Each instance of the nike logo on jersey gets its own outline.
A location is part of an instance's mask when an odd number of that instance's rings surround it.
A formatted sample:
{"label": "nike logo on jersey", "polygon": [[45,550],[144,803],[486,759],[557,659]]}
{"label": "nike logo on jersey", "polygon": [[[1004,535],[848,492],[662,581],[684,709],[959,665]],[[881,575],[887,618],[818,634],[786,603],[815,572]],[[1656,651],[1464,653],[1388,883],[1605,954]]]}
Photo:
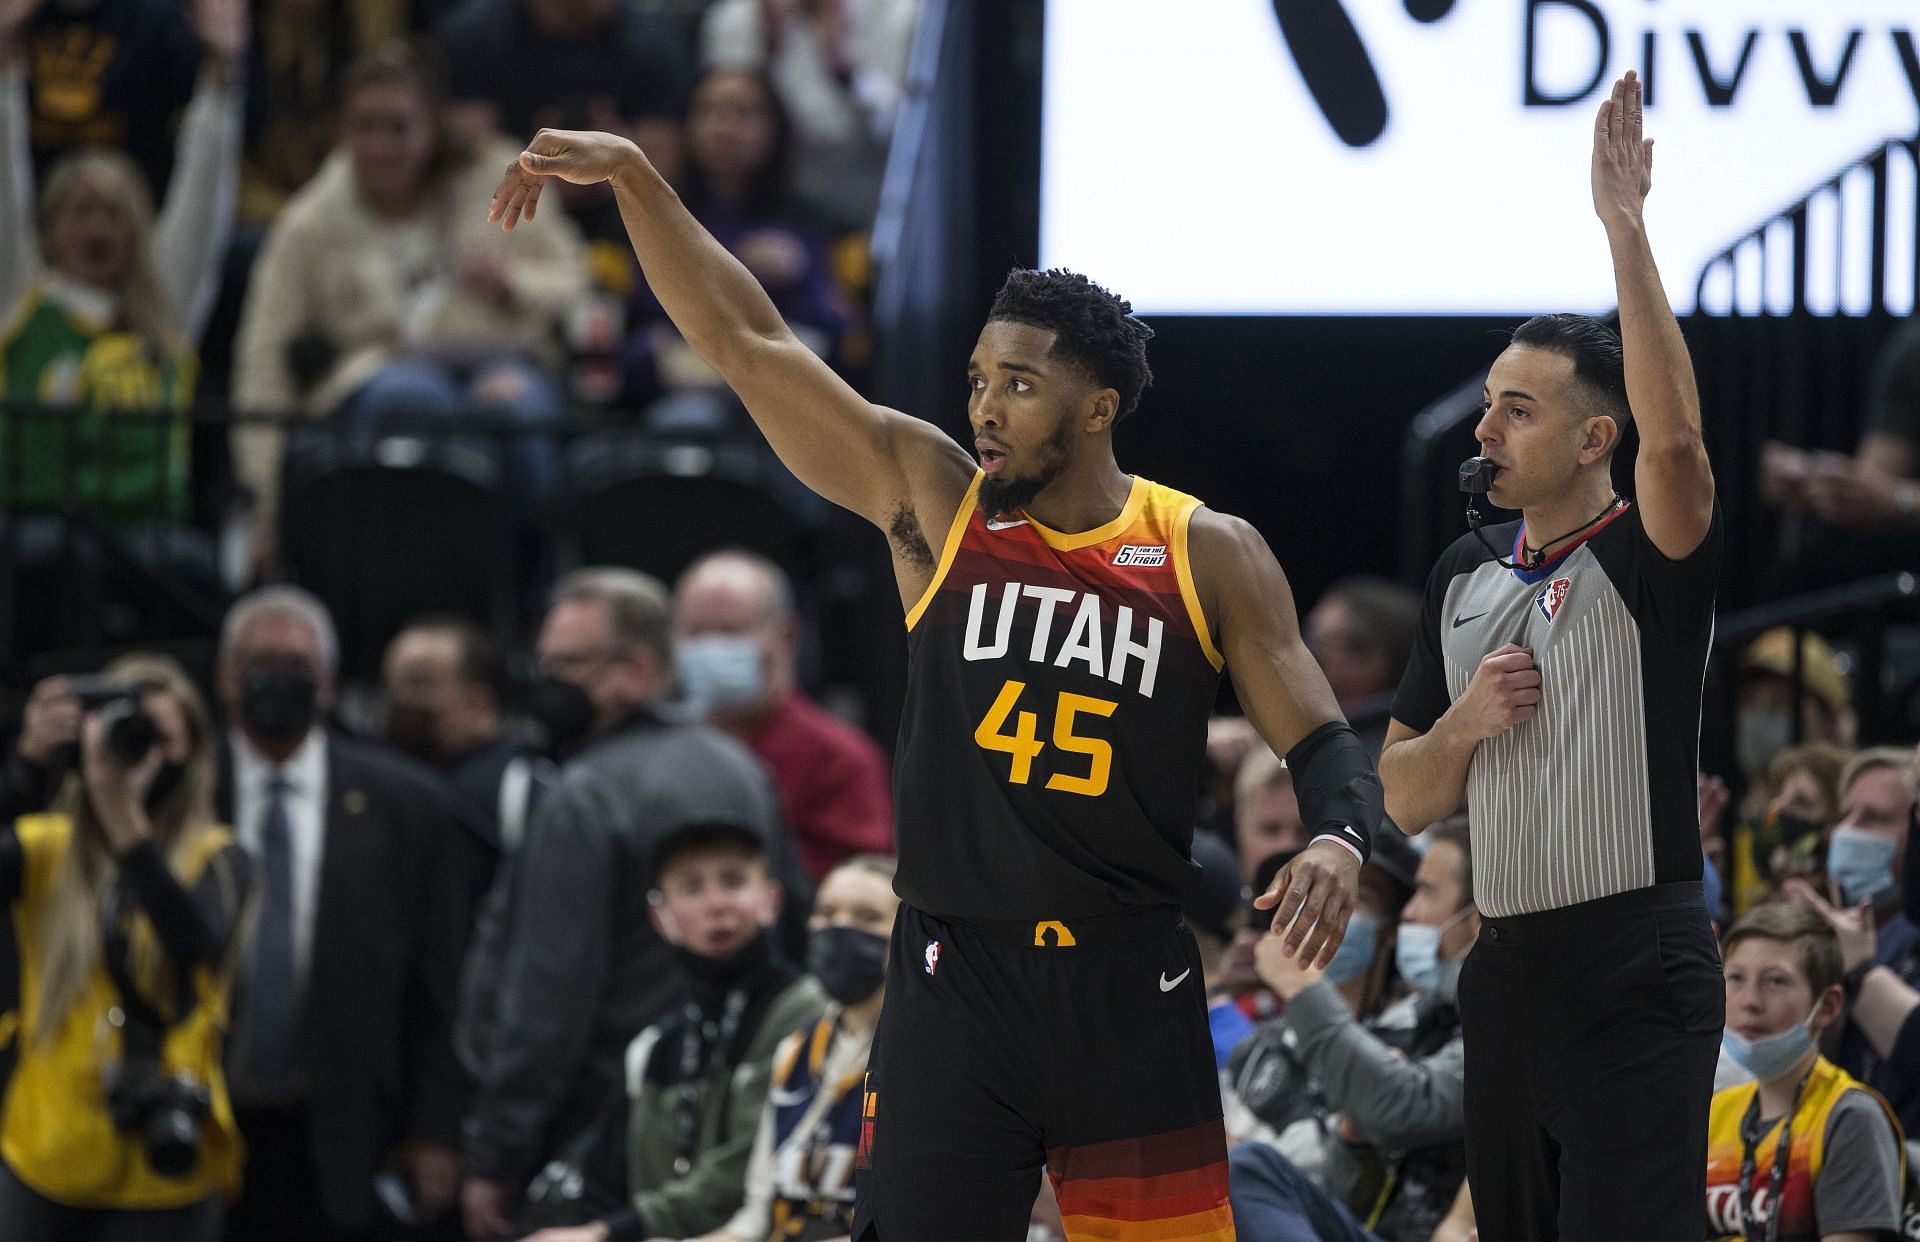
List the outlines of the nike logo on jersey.
{"label": "nike logo on jersey", "polygon": [[1189,976],[1191,972],[1190,968],[1169,981],[1164,972],[1161,973],[1159,983],[1160,989],[1163,993],[1170,992]]}
{"label": "nike logo on jersey", "polygon": [[776,1108],[784,1108],[802,1105],[809,1102],[812,1098],[811,1094],[803,1089],[774,1089],[769,1092],[769,1103]]}
{"label": "nike logo on jersey", "polygon": [[[1134,608],[1118,606],[1109,632],[1100,595],[1061,588],[1034,586],[1008,581],[1001,590],[997,613],[988,634],[989,584],[982,582],[972,586],[963,651],[966,661],[996,660],[1008,655],[1012,642],[1012,630],[1023,600],[1035,601],[1032,636],[1027,660],[1065,669],[1078,662],[1093,674],[1120,685],[1132,673],[1138,676],[1138,692],[1149,699],[1153,696],[1165,625],[1160,617],[1145,618],[1144,641],[1137,640]],[[1070,615],[1063,637],[1056,638],[1055,615]]]}
{"label": "nike logo on jersey", "polygon": [[1464,625],[1488,615],[1487,611],[1470,616],[1456,617],[1452,622],[1452,628],[1457,629]]}
{"label": "nike logo on jersey", "polygon": [[1027,525],[1028,519],[1019,519],[1009,520],[990,518],[985,521],[986,528],[990,531],[1001,531]]}

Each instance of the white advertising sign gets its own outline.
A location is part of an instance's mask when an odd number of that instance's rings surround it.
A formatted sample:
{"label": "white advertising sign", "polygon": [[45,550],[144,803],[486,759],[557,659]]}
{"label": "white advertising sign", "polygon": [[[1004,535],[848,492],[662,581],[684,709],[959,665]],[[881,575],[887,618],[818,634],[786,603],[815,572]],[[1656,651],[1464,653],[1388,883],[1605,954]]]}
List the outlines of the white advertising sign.
{"label": "white advertising sign", "polygon": [[[1595,312],[1613,305],[1611,268],[1587,187],[1592,118],[1614,78],[1633,67],[1649,82],[1646,132],[1657,140],[1648,223],[1676,310],[1691,310],[1696,278],[1711,257],[1886,141],[1920,129],[1920,0],[1047,0],[1040,261],[1080,269],[1131,299],[1144,314],[1518,314],[1550,309]],[[1893,214],[1912,216],[1910,175]]]}

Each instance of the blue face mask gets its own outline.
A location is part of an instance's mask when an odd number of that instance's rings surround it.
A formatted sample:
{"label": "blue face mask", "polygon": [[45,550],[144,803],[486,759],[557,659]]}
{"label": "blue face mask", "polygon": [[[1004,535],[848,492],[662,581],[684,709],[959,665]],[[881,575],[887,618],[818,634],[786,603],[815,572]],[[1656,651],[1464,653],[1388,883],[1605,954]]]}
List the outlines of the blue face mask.
{"label": "blue face mask", "polygon": [[1402,978],[1416,991],[1449,1003],[1454,999],[1461,964],[1458,960],[1442,961],[1439,956],[1441,939],[1445,932],[1473,910],[1470,905],[1439,925],[1402,922],[1397,929],[1395,951],[1396,965]]}
{"label": "blue face mask", "polygon": [[1811,1011],[1807,1018],[1789,1030],[1776,1035],[1750,1041],[1728,1028],[1723,1033],[1723,1046],[1730,1056],[1757,1079],[1762,1081],[1774,1078],[1792,1067],[1813,1045],[1814,1039],[1809,1026],[1812,1015]]}
{"label": "blue face mask", "polygon": [[1378,926],[1374,915],[1357,911],[1351,915],[1345,936],[1326,970],[1326,977],[1337,984],[1349,982],[1363,974],[1372,963],[1376,955]]}
{"label": "blue face mask", "polygon": [[680,683],[688,698],[703,711],[729,711],[757,706],[765,697],[765,682],[761,652],[754,638],[735,635],[703,635],[679,640],[674,649],[676,670]]}
{"label": "blue face mask", "polygon": [[1897,897],[1897,884],[1892,869],[1897,846],[1890,840],[1854,827],[1843,826],[1836,828],[1829,843],[1827,865],[1829,878],[1839,887],[1842,901],[1850,907],[1868,899],[1877,907]]}

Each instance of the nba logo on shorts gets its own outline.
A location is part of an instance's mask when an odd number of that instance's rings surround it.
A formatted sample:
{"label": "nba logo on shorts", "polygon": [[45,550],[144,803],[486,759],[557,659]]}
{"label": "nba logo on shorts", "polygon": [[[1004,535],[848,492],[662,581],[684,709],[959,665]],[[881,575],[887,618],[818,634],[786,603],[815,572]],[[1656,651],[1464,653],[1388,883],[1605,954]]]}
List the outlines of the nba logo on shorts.
{"label": "nba logo on shorts", "polygon": [[924,953],[926,974],[933,976],[936,972],[941,950],[940,942],[936,940],[928,940]]}
{"label": "nba logo on shorts", "polygon": [[1536,597],[1535,604],[1547,622],[1551,624],[1565,601],[1571,585],[1571,578],[1562,577],[1555,579],[1545,586]]}

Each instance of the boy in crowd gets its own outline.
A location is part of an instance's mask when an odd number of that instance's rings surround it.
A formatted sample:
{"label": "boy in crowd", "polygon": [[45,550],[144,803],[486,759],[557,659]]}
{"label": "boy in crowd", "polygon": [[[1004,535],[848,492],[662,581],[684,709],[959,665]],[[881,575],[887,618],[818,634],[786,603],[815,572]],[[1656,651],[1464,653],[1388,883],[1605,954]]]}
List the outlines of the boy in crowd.
{"label": "boy in crowd", "polygon": [[768,872],[764,840],[757,831],[740,825],[694,823],[666,835],[656,853],[652,917],[691,981],[693,998],[683,1009],[642,1032],[626,1054],[626,1090],[578,1143],[540,1175],[530,1189],[527,1224],[568,1224],[535,1233],[529,1242],[606,1242],[701,1235],[725,1223],[741,1206],[748,1162],[768,1090],[774,1053],[784,1037],[819,1020],[826,1000],[817,983],[781,958],[771,931],[781,909],[781,887]]}
{"label": "boy in crowd", "polygon": [[1760,907],[1734,924],[1725,943],[1726,1049],[1756,1080],[1720,1090],[1712,1097],[1707,1178],[1708,1238],[1733,1240],[1762,1236],[1782,1242],[1865,1240],[1894,1234],[1901,1229],[1905,1158],[1898,1127],[1884,1099],[1820,1055],[1817,1040],[1843,1015],[1842,959],[1834,934],[1818,914],[1802,906],[1774,904]]}

